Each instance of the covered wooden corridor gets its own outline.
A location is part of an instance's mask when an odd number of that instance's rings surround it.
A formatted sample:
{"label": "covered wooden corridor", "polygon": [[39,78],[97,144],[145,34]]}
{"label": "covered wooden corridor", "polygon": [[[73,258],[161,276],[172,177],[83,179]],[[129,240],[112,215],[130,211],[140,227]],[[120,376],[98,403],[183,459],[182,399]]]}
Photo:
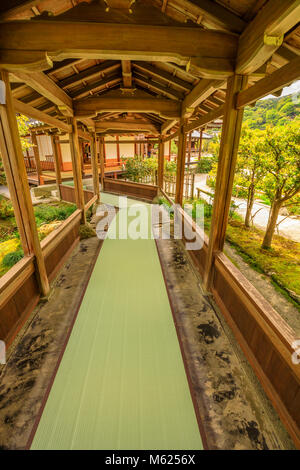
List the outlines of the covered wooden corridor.
{"label": "covered wooden corridor", "polygon": [[[203,247],[189,252],[207,295],[212,296],[296,446],[300,448],[300,367],[291,361],[295,333],[223,253],[244,107],[271,93],[280,95],[282,88],[300,78],[299,0],[226,1],[220,0],[136,0],[83,0],[54,2],[50,0],[3,0],[0,6],[0,151],[25,257],[0,279],[0,339],[11,345],[39,301],[50,297],[51,283],[78,243],[80,225],[86,224],[86,212],[101,201],[100,192],[128,196],[152,203],[159,196],[166,197],[164,190],[166,145],[176,138],[178,145],[175,204],[177,212],[203,243]],[[56,230],[40,242],[38,236],[15,113],[21,113],[37,121],[52,140],[55,182],[60,199],[75,203],[78,209]],[[221,124],[222,128],[216,185],[210,234],[206,236],[182,209],[188,137],[193,130]],[[105,170],[105,139],[117,140],[121,135],[125,143],[132,142],[132,135],[148,136],[139,145],[158,144],[158,166],[157,185],[133,183],[108,177]],[[105,273],[100,269],[107,256],[114,260],[114,272],[122,273],[125,254],[107,240],[99,258],[78,318],[78,326],[93,305],[88,303],[97,278],[105,300],[108,288]],[[154,301],[168,318],[163,326],[170,333],[174,361],[181,361],[157,257],[152,246],[143,253],[153,267],[151,278],[158,290]],[[190,448],[200,447],[200,436],[195,437],[195,420],[186,382],[178,392],[189,411],[187,421]],[[65,185],[60,163],[59,140],[68,140],[74,186]],[[93,190],[83,188],[83,164],[80,146],[82,140],[90,142]],[[58,445],[58,435],[46,444],[47,420],[43,416],[33,446],[44,448]],[[64,380],[59,372],[44,413],[50,413]],[[71,336],[60,371],[72,363],[74,340]],[[165,444],[177,446],[176,428],[167,432]],[[182,386],[185,379],[181,362],[174,374]],[[133,327],[140,328],[138,313],[131,310]],[[36,174],[39,181],[42,175],[39,157],[36,153]],[[72,447],[72,436],[66,432],[65,447]],[[106,446],[97,439],[90,446]],[[121,445],[135,447],[134,439]],[[145,275],[143,266],[136,265],[135,277],[140,269]],[[81,437],[73,434],[78,446]],[[98,351],[103,360],[106,351]],[[81,329],[75,325],[75,335]],[[109,290],[108,296],[118,295]],[[144,440],[135,445],[144,446]]]}

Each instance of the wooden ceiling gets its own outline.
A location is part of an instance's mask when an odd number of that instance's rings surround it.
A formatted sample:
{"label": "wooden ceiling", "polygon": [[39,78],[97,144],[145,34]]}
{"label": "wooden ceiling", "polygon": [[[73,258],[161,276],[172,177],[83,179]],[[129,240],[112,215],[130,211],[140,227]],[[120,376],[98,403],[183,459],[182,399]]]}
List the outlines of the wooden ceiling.
{"label": "wooden ceiling", "polygon": [[[299,22],[300,0],[169,0],[137,0],[133,3],[128,0],[2,0],[0,6],[0,67],[9,70],[17,111],[35,110],[33,117],[38,119],[43,113],[65,122],[75,109],[83,126],[96,126],[97,130],[116,131],[134,130],[151,134],[176,130],[180,115],[184,115],[188,123],[197,122],[208,113],[215,112],[216,118],[220,117],[219,111],[225,100],[226,78],[235,71],[249,75],[249,86],[267,77],[298,57],[300,53],[300,29]],[[89,115],[82,109],[87,109],[86,102],[91,103],[91,97],[107,99],[96,102],[102,105],[110,98],[125,104],[121,106],[106,106],[104,110]],[[148,105],[143,109],[126,109],[125,103],[142,99],[145,104],[149,98],[156,98],[163,108]],[[122,43],[126,45],[120,52],[110,51],[110,44]],[[93,51],[92,42],[101,41],[101,54]],[[20,66],[18,57],[14,63],[14,55],[22,52],[24,64]],[[126,43],[132,52],[127,53]],[[31,64],[26,71],[26,61]],[[144,25],[139,32],[137,25]],[[35,38],[40,38],[36,45]]]}

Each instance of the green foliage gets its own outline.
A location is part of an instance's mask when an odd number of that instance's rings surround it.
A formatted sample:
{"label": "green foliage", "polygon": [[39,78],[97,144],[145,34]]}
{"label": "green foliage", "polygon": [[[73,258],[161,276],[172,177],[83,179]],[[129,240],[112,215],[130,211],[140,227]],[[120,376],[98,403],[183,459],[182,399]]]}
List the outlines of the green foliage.
{"label": "green foliage", "polygon": [[10,268],[23,258],[24,254],[23,250],[22,249],[18,249],[18,250],[8,253],[3,257],[2,262],[2,266],[5,268]]}
{"label": "green foliage", "polygon": [[158,166],[157,159],[153,157],[144,159],[140,156],[135,155],[135,157],[127,159],[125,165],[125,177],[134,182],[138,182],[144,177],[152,175],[157,170]]}
{"label": "green foliage", "polygon": [[[146,158],[144,159],[140,156],[135,156],[135,157],[127,159],[125,165],[125,177],[131,181],[138,182],[142,179],[148,176],[152,176],[154,180],[158,167],[158,160],[156,157]],[[166,174],[176,174],[176,162],[170,162],[165,160],[165,170]]]}
{"label": "green foliage", "polygon": [[262,150],[264,154],[261,164],[266,173],[262,181],[263,190],[272,203],[275,200],[284,202],[291,199],[299,193],[300,189],[300,120],[297,119],[292,122],[288,123],[284,126],[272,127],[268,126],[265,131],[263,137],[263,145]]}
{"label": "green foliage", "polygon": [[8,219],[14,216],[13,206],[12,205],[10,201],[11,200],[6,200],[5,198],[1,198],[0,201],[0,219]]}
{"label": "green foliage", "polygon": [[70,216],[76,209],[76,206],[73,204],[60,203],[56,205],[43,204],[35,206],[34,210],[37,226],[53,221],[58,220],[64,220]]}
{"label": "green foliage", "polygon": [[[30,121],[26,116],[19,114],[17,116],[17,121],[20,138],[22,148],[23,152],[32,147],[32,146],[31,142],[24,136],[28,135],[29,131],[29,121]],[[0,154],[0,185],[7,185],[7,181],[1,156]]]}
{"label": "green foliage", "polygon": [[88,223],[86,224],[81,224],[79,228],[79,234],[80,240],[90,238],[96,236],[96,233],[92,226]]}
{"label": "green foliage", "polygon": [[171,140],[171,153],[173,154],[177,154],[178,150],[178,147],[175,141],[173,140]]}
{"label": "green foliage", "polygon": [[[264,234],[263,230],[253,227],[250,229],[245,228],[240,216],[235,216],[229,220],[226,235],[226,240],[237,249],[239,253],[249,265],[260,272],[270,276],[271,281],[277,286],[279,286],[289,292],[291,291],[300,296],[300,243],[295,242],[276,235],[274,236],[273,247],[271,250],[262,250],[261,245]],[[204,228],[206,233],[209,233],[212,211],[212,205],[202,199],[193,201],[193,217],[195,221],[196,210],[194,208],[200,201],[204,206]],[[291,296],[287,298],[292,302]]]}
{"label": "green foliage", "polygon": [[17,117],[18,128],[21,142],[22,150],[24,151],[32,147],[32,146],[31,142],[24,136],[28,135],[29,131],[29,125],[30,119],[25,116],[21,114],[18,114]]}
{"label": "green foliage", "polygon": [[258,101],[254,107],[246,107],[244,111],[244,123],[251,129],[265,129],[267,125],[281,126],[290,121],[294,120],[299,115],[300,107],[300,101],[296,94],[278,98],[273,98]]}
{"label": "green foliage", "polygon": [[198,162],[196,169],[196,173],[209,173],[212,169],[215,159],[212,157],[201,157],[200,162]]}

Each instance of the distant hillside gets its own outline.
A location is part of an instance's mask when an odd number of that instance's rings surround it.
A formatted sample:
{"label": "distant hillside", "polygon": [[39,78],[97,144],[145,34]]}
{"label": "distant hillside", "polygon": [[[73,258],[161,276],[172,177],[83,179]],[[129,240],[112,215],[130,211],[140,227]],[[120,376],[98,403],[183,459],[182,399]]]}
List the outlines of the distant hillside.
{"label": "distant hillside", "polygon": [[254,129],[258,128],[263,129],[268,125],[283,125],[288,121],[295,119],[295,117],[299,117],[300,107],[300,98],[298,93],[280,98],[274,98],[258,101],[254,107],[246,107],[244,111],[244,122],[248,124],[250,128]]}

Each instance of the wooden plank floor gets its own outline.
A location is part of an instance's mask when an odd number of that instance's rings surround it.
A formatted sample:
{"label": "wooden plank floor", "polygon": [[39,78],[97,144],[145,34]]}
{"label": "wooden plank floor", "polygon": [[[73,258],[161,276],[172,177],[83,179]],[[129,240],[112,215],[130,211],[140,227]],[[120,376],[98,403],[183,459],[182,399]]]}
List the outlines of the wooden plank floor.
{"label": "wooden plank floor", "polygon": [[[139,240],[106,239],[97,260],[74,326],[45,407],[32,444],[31,449],[202,449],[202,444],[163,277],[155,243],[153,239]],[[125,209],[121,209],[114,220],[117,224],[122,213]],[[104,195],[105,203],[109,202],[109,196]]]}

